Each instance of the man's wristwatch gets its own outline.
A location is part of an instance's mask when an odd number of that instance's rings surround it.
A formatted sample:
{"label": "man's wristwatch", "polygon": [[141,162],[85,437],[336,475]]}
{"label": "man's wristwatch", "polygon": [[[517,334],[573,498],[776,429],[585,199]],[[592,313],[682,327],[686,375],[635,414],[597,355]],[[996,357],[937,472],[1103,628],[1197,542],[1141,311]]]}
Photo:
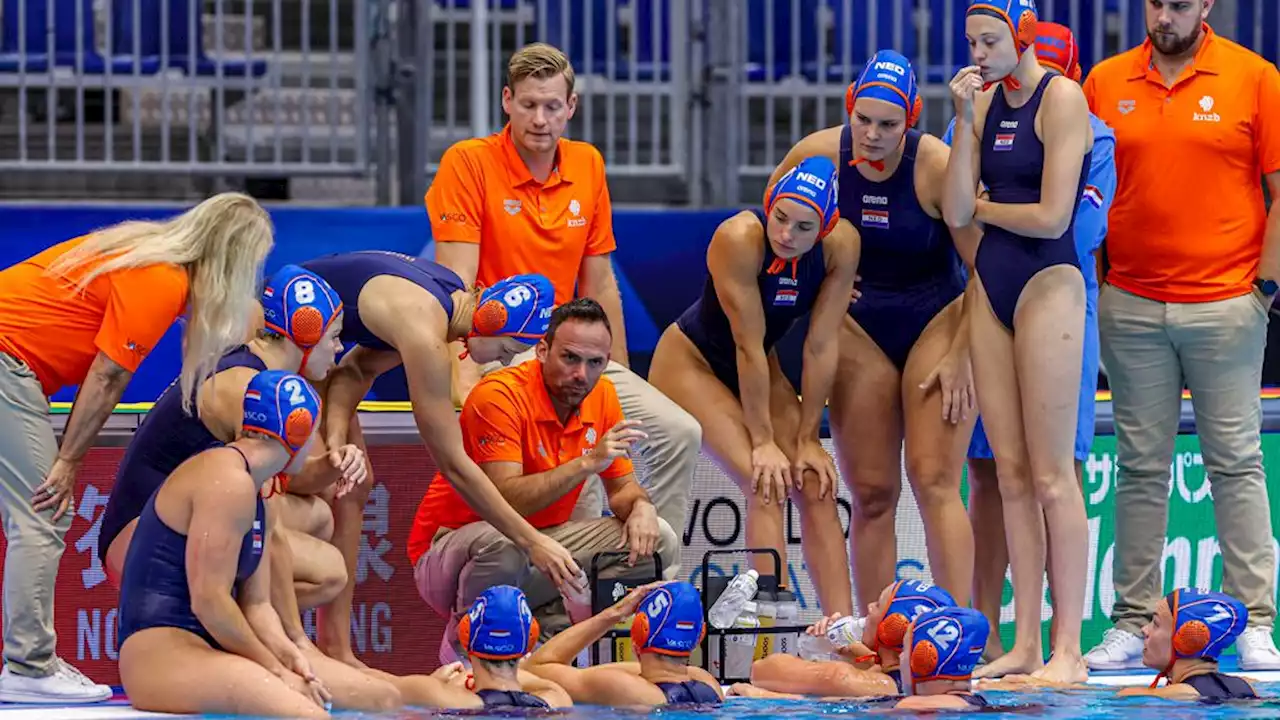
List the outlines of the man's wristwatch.
{"label": "man's wristwatch", "polygon": [[1264,295],[1268,297],[1275,296],[1280,288],[1280,283],[1274,280],[1257,278],[1253,282],[1254,286]]}

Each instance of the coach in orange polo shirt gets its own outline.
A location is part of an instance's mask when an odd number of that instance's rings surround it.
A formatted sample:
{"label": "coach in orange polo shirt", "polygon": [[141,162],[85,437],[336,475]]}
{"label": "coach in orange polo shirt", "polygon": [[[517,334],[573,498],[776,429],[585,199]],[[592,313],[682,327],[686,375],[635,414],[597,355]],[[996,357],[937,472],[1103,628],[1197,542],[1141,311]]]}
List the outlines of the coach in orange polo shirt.
{"label": "coach in orange polo shirt", "polygon": [[[612,381],[602,377],[613,338],[607,314],[596,301],[583,298],[561,305],[552,315],[547,332],[536,348],[537,359],[486,375],[466,399],[460,418],[466,452],[487,474],[509,503],[538,528],[566,547],[585,568],[597,552],[630,549],[627,566],[611,571],[651,579],[653,563],[644,559],[658,551],[664,566],[677,559],[681,544],[673,528],[659,517],[645,490],[637,482],[627,452],[645,434],[624,418]],[[547,607],[560,596],[544,575],[537,573],[517,546],[475,514],[441,475],[437,474],[418,508],[407,544],[419,593],[435,611],[451,619],[440,648],[442,664],[466,657],[457,648],[457,621],[481,592],[497,584],[521,586],[548,636],[568,627],[568,617]],[[597,474],[603,481],[613,517],[576,521],[570,519],[587,479]]]}
{"label": "coach in orange polo shirt", "polygon": [[1192,394],[1205,471],[1211,484],[1223,563],[1223,589],[1249,607],[1249,625],[1236,644],[1243,670],[1280,670],[1280,656],[1271,637],[1276,613],[1271,520],[1260,439],[1261,417],[1259,393],[1269,311],[1280,279],[1280,210],[1266,211],[1261,179],[1264,175],[1273,199],[1280,193],[1280,74],[1274,66],[1243,47],[1217,36],[1205,22],[1213,0],[1149,0],[1145,4],[1148,39],[1142,45],[1097,65],[1083,86],[1093,112],[1115,130],[1118,183],[1104,248],[1110,267],[1098,299],[1101,352],[1112,390],[1119,470],[1116,498],[1115,603],[1112,628],[1085,659],[1093,670],[1142,667],[1142,631],[1163,595],[1162,571],[1171,465],[1184,382]]}
{"label": "coach in orange polo shirt", "polygon": [[[614,383],[626,418],[639,421],[648,437],[640,446],[648,473],[644,482],[661,516],[677,529],[684,526],[690,486],[701,447],[701,428],[692,416],[628,369],[621,298],[610,260],[615,244],[603,157],[591,144],[561,138],[577,104],[572,65],[559,49],[537,42],[516,52],[508,63],[508,85],[503,89],[502,104],[511,121],[500,134],[462,141],[445,152],[426,198],[438,262],[455,271],[465,283],[488,285],[510,275],[537,272],[551,279],[559,305],[577,296],[593,298],[604,308],[615,331],[605,375]],[[464,398],[479,376],[473,363],[462,362],[456,384],[459,398]],[[599,482],[591,482],[579,507],[584,516],[600,516]],[[532,351],[515,358],[516,363],[532,358]],[[496,363],[481,370],[486,373],[499,367]],[[675,573],[678,557],[668,572]]]}

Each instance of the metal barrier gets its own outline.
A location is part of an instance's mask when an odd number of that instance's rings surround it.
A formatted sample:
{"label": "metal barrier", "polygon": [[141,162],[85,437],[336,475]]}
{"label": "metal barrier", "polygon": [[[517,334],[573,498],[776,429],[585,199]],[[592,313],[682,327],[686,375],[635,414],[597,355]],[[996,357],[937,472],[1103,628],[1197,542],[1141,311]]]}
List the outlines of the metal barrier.
{"label": "metal barrier", "polygon": [[8,171],[79,171],[158,176],[156,183],[173,183],[173,175],[278,176],[321,174],[348,175],[365,173],[370,165],[368,112],[371,98],[366,18],[371,0],[3,0],[0,41],[0,169]]}

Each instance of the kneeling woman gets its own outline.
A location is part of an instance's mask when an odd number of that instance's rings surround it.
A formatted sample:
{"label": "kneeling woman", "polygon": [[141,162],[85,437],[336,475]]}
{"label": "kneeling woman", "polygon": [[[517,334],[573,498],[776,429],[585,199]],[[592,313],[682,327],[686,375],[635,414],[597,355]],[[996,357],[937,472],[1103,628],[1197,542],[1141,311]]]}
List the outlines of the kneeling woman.
{"label": "kneeling woman", "polygon": [[119,667],[124,690],[139,710],[189,714],[240,714],[275,717],[326,718],[329,695],[296,645],[288,639],[271,604],[269,558],[262,550],[272,541],[261,493],[264,484],[279,472],[296,471],[308,456],[320,415],[319,397],[301,376],[280,371],[265,371],[252,378],[243,396],[243,425],[234,442],[201,452],[179,466],[148,501],[139,518],[123,569],[119,607]]}
{"label": "kneeling woman", "polygon": [[[852,290],[858,255],[856,235],[849,223],[838,220],[836,168],[829,158],[806,158],[767,191],[765,211],[742,212],[722,222],[706,253],[709,273],[702,295],[662,336],[654,353],[648,381],[693,415],[702,425],[704,448],[747,496],[747,546],[777,549],[786,567],[783,521],[787,498],[793,485],[802,520],[802,548],[824,612],[852,613],[847,554],[843,551],[843,533],[835,505],[834,464],[818,439],[822,413],[834,380],[839,355],[838,336]],[[804,352],[802,402],[782,371],[773,347],[799,318],[812,312]],[[761,573],[772,572],[772,561],[758,555],[754,562]]]}

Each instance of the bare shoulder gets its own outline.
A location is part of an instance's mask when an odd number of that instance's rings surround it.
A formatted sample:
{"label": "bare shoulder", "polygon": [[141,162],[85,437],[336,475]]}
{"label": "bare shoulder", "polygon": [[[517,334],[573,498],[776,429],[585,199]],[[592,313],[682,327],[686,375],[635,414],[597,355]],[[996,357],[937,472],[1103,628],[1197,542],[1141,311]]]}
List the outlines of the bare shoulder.
{"label": "bare shoulder", "polygon": [[802,138],[794,147],[793,153],[801,157],[826,156],[834,162],[838,162],[841,137],[844,125],[838,125],[816,131]]}
{"label": "bare shoulder", "polygon": [[744,210],[721,222],[714,234],[711,242],[717,251],[735,253],[748,252],[758,255],[763,255],[764,226],[753,211]]}
{"label": "bare shoulder", "polygon": [[857,230],[847,218],[840,218],[833,229],[822,241],[821,245],[824,255],[824,263],[829,273],[845,264],[851,264],[855,261],[860,240]]}
{"label": "bare shoulder", "polygon": [[361,291],[357,301],[362,323],[382,340],[394,346],[409,334],[434,337],[443,341],[447,331],[448,319],[439,300],[427,289],[405,278],[389,275],[380,275],[369,280]]}

